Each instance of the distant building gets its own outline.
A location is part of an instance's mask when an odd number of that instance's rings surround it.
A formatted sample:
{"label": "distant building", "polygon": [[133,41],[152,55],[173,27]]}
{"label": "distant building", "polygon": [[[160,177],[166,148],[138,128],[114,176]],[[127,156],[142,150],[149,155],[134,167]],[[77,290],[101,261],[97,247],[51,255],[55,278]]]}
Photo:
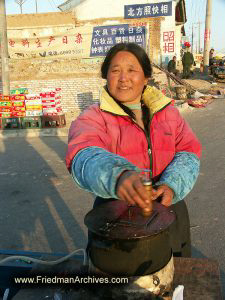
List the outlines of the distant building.
{"label": "distant building", "polygon": [[179,0],[173,1],[163,0],[128,0],[68,0],[59,6],[62,12],[43,14],[36,14],[14,15],[7,17],[9,30],[8,34],[9,40],[9,50],[12,58],[46,56],[77,57],[86,59],[91,58],[104,57],[109,48],[116,43],[123,42],[135,42],[145,48],[150,58],[154,63],[166,65],[175,54],[179,62],[180,58],[181,42],[184,34],[184,24],[186,21],[185,0]]}
{"label": "distant building", "polygon": [[25,87],[32,93],[40,93],[43,88],[61,88],[63,112],[77,116],[90,102],[98,101],[99,90],[106,82],[100,78],[100,71],[101,63],[108,49],[116,43],[133,41],[144,46],[152,62],[166,64],[175,54],[179,61],[181,44],[181,37],[184,33],[184,25],[186,21],[185,1],[150,0],[69,0],[59,6],[62,12],[48,13],[7,15],[7,27],[8,45],[11,64],[11,79],[13,75],[15,81],[11,82],[12,88]]}

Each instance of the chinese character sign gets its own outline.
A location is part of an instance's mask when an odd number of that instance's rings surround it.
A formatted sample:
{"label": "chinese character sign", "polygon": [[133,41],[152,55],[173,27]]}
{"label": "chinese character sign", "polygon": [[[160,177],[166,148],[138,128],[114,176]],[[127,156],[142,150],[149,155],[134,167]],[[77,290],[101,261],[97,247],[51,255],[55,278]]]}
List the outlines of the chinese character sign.
{"label": "chinese character sign", "polygon": [[136,27],[132,27],[127,24],[120,24],[122,25],[106,26],[102,26],[94,27],[93,30],[91,48],[90,56],[105,56],[109,49],[116,44],[121,43],[135,43],[144,48],[145,48],[145,32],[146,34],[145,26]]}
{"label": "chinese character sign", "polygon": [[165,31],[167,32],[163,32],[163,53],[165,54],[169,53],[173,53],[175,51],[175,47],[174,43],[175,43],[174,31]]}
{"label": "chinese character sign", "polygon": [[153,3],[134,5],[125,5],[124,8],[124,17],[125,19],[142,18],[156,17],[165,16],[172,16],[172,1],[170,2]]}
{"label": "chinese character sign", "polygon": [[208,29],[206,29],[204,33],[204,41],[210,41],[210,30]]}
{"label": "chinese character sign", "polygon": [[67,56],[80,57],[89,57],[90,53],[89,49],[91,44],[92,31],[93,27],[88,28],[76,28],[68,30],[62,31],[57,32],[54,36],[52,35],[46,36],[44,32],[40,30],[34,38],[32,30],[28,31],[30,33],[28,38],[22,38],[19,31],[15,30],[11,35],[9,33],[8,43],[8,47],[11,59],[12,58],[20,59],[25,58],[32,58],[63,57]]}

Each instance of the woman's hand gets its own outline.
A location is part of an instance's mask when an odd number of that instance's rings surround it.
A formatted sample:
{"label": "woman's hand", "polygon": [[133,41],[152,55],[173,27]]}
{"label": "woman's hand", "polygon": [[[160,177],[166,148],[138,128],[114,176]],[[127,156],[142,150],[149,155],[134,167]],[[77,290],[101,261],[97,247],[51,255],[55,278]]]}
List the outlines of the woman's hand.
{"label": "woman's hand", "polygon": [[143,184],[142,183],[138,173],[134,171],[124,171],[120,176],[117,182],[117,186],[116,191],[117,194],[120,199],[126,201],[128,204],[133,205],[137,205],[142,208],[147,208],[150,202],[148,202],[152,200],[148,198],[148,194]]}
{"label": "woman's hand", "polygon": [[162,197],[162,201],[161,199],[160,203],[167,207],[171,205],[172,204],[172,200],[174,195],[174,192],[169,186],[165,185],[160,185],[157,189],[156,191],[154,188],[152,192],[153,198],[151,199],[155,200],[159,197],[161,196]]}

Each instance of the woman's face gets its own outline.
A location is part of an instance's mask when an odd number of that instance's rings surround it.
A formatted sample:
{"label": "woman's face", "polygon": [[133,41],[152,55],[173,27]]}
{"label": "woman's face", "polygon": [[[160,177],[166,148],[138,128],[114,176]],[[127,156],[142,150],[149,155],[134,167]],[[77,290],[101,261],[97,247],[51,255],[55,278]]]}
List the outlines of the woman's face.
{"label": "woman's face", "polygon": [[142,68],[137,58],[131,53],[127,51],[119,51],[113,58],[110,64],[107,75],[107,86],[110,93],[115,99],[119,101],[124,103],[131,104],[140,102],[143,89],[146,84],[148,80],[145,76]]}

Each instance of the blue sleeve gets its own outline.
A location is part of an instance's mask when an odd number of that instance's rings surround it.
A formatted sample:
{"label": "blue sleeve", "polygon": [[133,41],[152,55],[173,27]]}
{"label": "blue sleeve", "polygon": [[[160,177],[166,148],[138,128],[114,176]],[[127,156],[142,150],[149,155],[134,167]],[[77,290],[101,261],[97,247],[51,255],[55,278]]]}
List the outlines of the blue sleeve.
{"label": "blue sleeve", "polygon": [[107,151],[101,148],[92,146],[94,147],[88,147],[78,152],[74,158],[72,164],[71,172],[73,178],[79,187],[96,195],[105,198],[118,198],[116,194],[116,185],[117,179],[122,172],[126,170],[131,170],[140,171],[137,167],[122,157]]}
{"label": "blue sleeve", "polygon": [[162,174],[159,181],[155,184],[158,186],[164,184],[169,186],[174,192],[174,196],[172,202],[174,204],[181,200],[185,198],[192,189],[197,179],[199,173],[200,165],[200,161],[198,157],[194,153],[186,152],[178,152],[172,161],[167,167]]}

